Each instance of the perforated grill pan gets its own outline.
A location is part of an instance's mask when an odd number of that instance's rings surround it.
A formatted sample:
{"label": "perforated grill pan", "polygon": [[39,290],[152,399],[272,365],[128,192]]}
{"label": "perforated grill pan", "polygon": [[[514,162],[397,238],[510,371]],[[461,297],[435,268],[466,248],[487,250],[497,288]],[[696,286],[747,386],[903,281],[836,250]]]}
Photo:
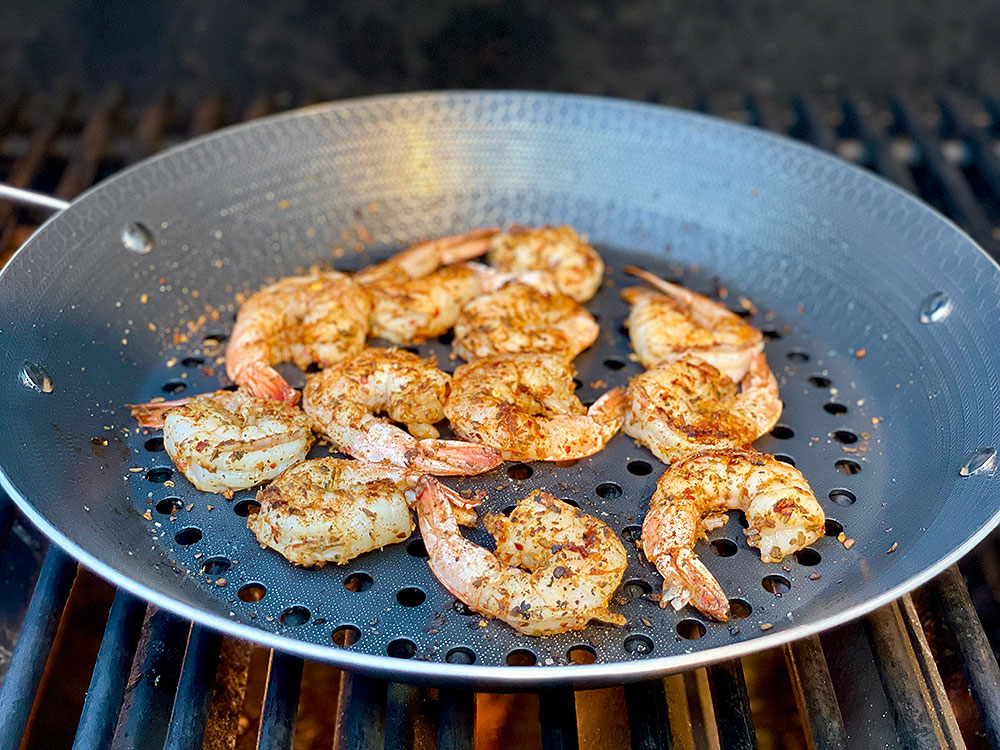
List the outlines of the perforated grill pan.
{"label": "perforated grill pan", "polygon": [[[314,107],[223,131],[130,168],[83,195],[50,221],[19,251],[0,276],[0,479],[26,515],[57,543],[111,582],[181,615],[262,644],[393,679],[504,688],[618,683],[729,658],[791,640],[857,617],[927,580],[970,549],[999,519],[992,456],[1000,412],[999,269],[968,237],[934,211],[868,173],[780,137],[667,108],[591,98],[515,93],[453,93],[382,97]],[[622,267],[628,261],[723,299],[763,329],[786,408],[780,426],[756,446],[794,462],[807,477],[829,516],[829,535],[784,565],[765,565],[743,539],[739,513],[696,547],[743,615],[727,624],[707,623],[692,610],[660,609],[654,600],[661,581],[632,545],[663,465],[621,434],[599,455],[572,465],[510,466],[455,486],[487,490],[487,510],[500,511],[534,488],[544,488],[605,520],[628,542],[630,566],[615,605],[629,623],[538,640],[465,612],[430,575],[418,539],[323,570],[299,570],[257,544],[244,525],[255,493],[241,492],[232,500],[196,492],[170,464],[155,433],[137,434],[123,404],[210,390],[222,386],[221,342],[233,323],[236,294],[317,263],[352,271],[419,239],[486,225],[569,223],[588,235],[609,263],[608,282],[589,306],[601,321],[601,339],[577,360],[584,402],[639,372],[623,332]],[[420,346],[453,370],[445,342]],[[42,369],[52,378],[49,394],[24,384],[43,381]],[[140,246],[144,230],[153,246],[146,255],[129,250]]]}

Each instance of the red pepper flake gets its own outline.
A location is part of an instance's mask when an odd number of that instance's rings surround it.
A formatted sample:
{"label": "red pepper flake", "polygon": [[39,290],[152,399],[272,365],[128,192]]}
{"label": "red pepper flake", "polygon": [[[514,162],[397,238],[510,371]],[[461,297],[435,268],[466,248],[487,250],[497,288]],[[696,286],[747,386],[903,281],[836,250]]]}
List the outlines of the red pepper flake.
{"label": "red pepper flake", "polygon": [[166,280],[165,277],[160,277],[157,282],[160,286],[161,285],[165,284]]}
{"label": "red pepper flake", "polygon": [[821,574],[815,572],[809,575],[810,580],[818,580],[821,578]]}
{"label": "red pepper flake", "polygon": [[864,348],[860,348],[862,349],[858,349],[855,353],[855,357],[859,359],[861,359],[865,357],[868,351]]}
{"label": "red pepper flake", "polygon": [[143,516],[146,520],[151,521],[152,521],[152,517],[150,511],[146,510]]}
{"label": "red pepper flake", "polygon": [[515,549],[519,551],[523,551],[524,548],[522,544],[515,542],[514,545]]}
{"label": "red pepper flake", "polygon": [[222,587],[226,586],[227,582],[228,582],[226,578],[222,577],[224,578],[220,578],[215,581],[215,585],[218,587]]}

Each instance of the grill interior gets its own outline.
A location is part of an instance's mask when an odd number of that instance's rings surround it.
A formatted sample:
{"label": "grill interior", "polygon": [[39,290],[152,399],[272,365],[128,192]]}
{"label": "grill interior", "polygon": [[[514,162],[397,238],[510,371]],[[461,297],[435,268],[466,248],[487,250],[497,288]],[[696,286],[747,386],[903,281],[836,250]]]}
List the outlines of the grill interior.
{"label": "grill interior", "polygon": [[[80,747],[799,747],[807,736],[819,747],[883,743],[890,748],[946,743],[986,746],[1000,741],[1000,675],[980,620],[992,636],[1000,621],[1000,571],[994,536],[961,563],[970,591],[955,568],[914,594],[860,621],[788,647],[659,681],[590,692],[552,691],[535,696],[472,695],[471,693],[388,684],[267,652],[153,610],[123,592],[115,592],[44,542],[19,520],[5,497],[0,511],[4,563],[0,642],[9,650],[18,645],[8,663],[0,696],[0,746],[69,746],[75,734]],[[851,98],[701,102],[700,109],[785,132],[881,172],[958,221],[992,254],[1000,248],[1000,167],[996,140],[998,108],[949,96],[934,101],[909,98],[874,107]],[[11,183],[69,197],[138,158],[236,119],[251,119],[277,108],[270,96],[241,107],[229,106],[221,97],[187,105],[167,99],[144,106],[130,103],[114,90],[93,103],[72,98],[11,100],[1,111],[0,175]],[[796,414],[817,411],[837,431],[861,433],[852,421],[860,395],[844,393],[848,371],[824,360],[807,333],[776,319],[767,350],[788,405],[781,429],[758,445],[800,462],[828,513],[850,531],[851,496],[859,497],[867,477],[863,459],[832,437],[821,458],[835,482],[815,481],[797,445]],[[144,474],[132,480],[154,486],[153,514],[191,571],[205,568],[206,586],[287,629],[350,648],[370,647],[380,652],[402,639],[372,636],[363,617],[358,622],[317,622],[324,614],[278,595],[273,582],[262,600],[250,583],[269,585],[242,549],[239,556],[201,553],[182,543],[197,533],[211,541],[211,524],[158,510],[189,502],[179,481],[170,492]],[[643,598],[659,577],[640,566],[628,572],[639,616],[663,618],[651,629],[602,633],[597,643],[570,638],[541,653],[520,653],[516,643],[452,654],[496,664],[634,658],[672,648],[701,633],[691,612],[663,612]],[[831,538],[818,543],[819,565],[799,559],[786,571],[756,562],[762,584],[739,594],[757,615],[781,618],[813,572],[825,573],[841,547]],[[586,384],[604,378],[612,386],[637,368],[621,335],[579,360],[582,399],[603,390]],[[32,212],[0,205],[0,247],[9,255],[42,218]],[[149,396],[177,389],[176,381],[215,383],[202,364],[154,374]],[[724,538],[743,550],[727,562],[746,560],[737,518],[711,536],[720,555],[707,561],[726,586]],[[499,510],[536,486],[545,486],[544,469],[503,479],[508,488],[489,501]],[[634,494],[641,505],[658,476],[615,467],[624,498]],[[581,508],[597,511],[617,490],[580,484]],[[400,579],[383,591],[400,609],[423,589]],[[227,509],[229,525],[241,526],[252,493],[240,493]],[[417,546],[398,545],[392,554],[425,571]],[[373,580],[367,596],[383,583],[371,570],[333,572],[344,597],[359,593],[345,590],[341,576],[366,573]],[[399,656],[417,655],[424,632],[397,646]],[[651,456],[618,437],[631,459],[657,465]],[[155,435],[142,436],[133,448],[155,454]],[[708,625],[704,637],[732,638],[727,626]],[[613,524],[627,539],[632,525],[624,512]],[[712,280],[685,276],[684,282],[711,292]],[[764,575],[785,576],[792,589],[775,579],[764,589]],[[205,350],[177,353],[182,357],[206,357]],[[354,576],[351,587],[366,588],[364,576]],[[331,712],[332,695],[339,695],[339,712]],[[601,319],[605,332],[619,323]]]}

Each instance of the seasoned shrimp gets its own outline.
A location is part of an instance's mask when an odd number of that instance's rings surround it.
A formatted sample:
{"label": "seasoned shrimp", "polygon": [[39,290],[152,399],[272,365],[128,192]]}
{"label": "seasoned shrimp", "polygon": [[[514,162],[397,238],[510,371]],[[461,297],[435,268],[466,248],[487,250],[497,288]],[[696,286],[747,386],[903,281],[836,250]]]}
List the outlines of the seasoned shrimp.
{"label": "seasoned shrimp", "polygon": [[445,404],[444,411],[456,433],[464,439],[496,447],[507,460],[532,461],[555,461],[581,458],[600,451],[619,429],[624,418],[625,392],[622,388],[612,389],[599,398],[588,411],[574,394],[574,367],[561,355],[526,353],[494,356],[460,366],[453,376],[452,391]]}
{"label": "seasoned shrimp", "polygon": [[623,546],[609,526],[548,494],[537,490],[517,504],[510,517],[487,516],[485,525],[497,542],[495,555],[465,539],[457,527],[449,499],[454,493],[431,477],[423,477],[418,487],[418,519],[431,570],[449,592],[481,615],[500,619],[520,632],[536,637],[584,629],[592,619],[618,626],[625,625],[625,618],[607,607],[626,570],[627,560]]}
{"label": "seasoned shrimp", "polygon": [[497,228],[485,228],[464,234],[419,243],[381,263],[359,271],[354,278],[372,295],[373,305],[370,317],[371,334],[400,345],[423,341],[431,337],[443,334],[453,326],[463,304],[482,292],[481,275],[472,267],[455,264],[486,253],[489,239]]}
{"label": "seasoned shrimp", "polygon": [[232,380],[255,395],[295,403],[299,395],[271,365],[290,360],[303,369],[314,363],[324,367],[356,353],[363,347],[367,333],[371,302],[369,295],[347,275],[334,271],[326,271],[285,278],[258,291],[241,306],[226,351],[226,373]]}
{"label": "seasoned shrimp", "polygon": [[738,383],[745,376],[752,357],[763,350],[763,337],[760,331],[720,304],[685,288],[661,279],[650,273],[627,265],[625,270],[654,286],[657,291],[641,287],[623,289],[622,296],[632,307],[626,323],[633,348],[644,367],[651,368],[691,354],[709,363]]}
{"label": "seasoned shrimp", "polygon": [[[425,360],[407,351],[368,348],[352,360],[341,362],[309,378],[303,391],[303,408],[312,419],[314,428],[330,441],[334,448],[365,461],[386,461],[414,472],[440,474],[477,474],[490,470],[502,462],[499,452],[488,446],[452,440],[439,440],[435,423],[444,419],[443,407],[449,390],[450,376],[436,368],[433,359]],[[376,415],[383,412],[394,422],[405,424],[409,432]]]}
{"label": "seasoned shrimp", "polygon": [[133,405],[132,414],[146,427],[162,426],[164,447],[176,467],[200,490],[231,495],[234,490],[252,487],[275,477],[289,466],[304,459],[313,442],[309,419],[297,408],[284,402],[254,397],[242,389],[234,392],[224,391],[167,402]]}
{"label": "seasoned shrimp", "polygon": [[718,582],[694,553],[694,544],[705,530],[724,523],[726,510],[744,510],[749,527],[745,531],[749,545],[759,548],[763,562],[779,562],[786,556],[814,542],[824,535],[825,516],[806,480],[798,470],[767,455],[750,450],[705,450],[675,463],[660,478],[642,527],[641,546],[648,560],[653,563],[664,578],[661,607],[669,601],[678,609],[688,602],[716,620],[725,621],[729,615],[729,602]]}
{"label": "seasoned shrimp", "polygon": [[402,469],[390,465],[338,459],[328,457],[301,462],[285,470],[274,482],[258,491],[259,511],[248,516],[247,525],[261,543],[277,551],[291,562],[306,566],[343,563],[366,552],[408,539],[414,527],[409,510],[416,496]]}
{"label": "seasoned shrimp", "polygon": [[631,378],[628,389],[628,401],[623,430],[653,452],[659,459],[668,464],[686,455],[709,448],[744,447],[776,425],[782,409],[777,382],[762,352],[751,357],[750,367],[738,390],[736,384],[707,362],[688,356]]}
{"label": "seasoned shrimp", "polygon": [[604,262],[596,250],[571,227],[565,225],[536,228],[514,227],[505,233],[498,233],[491,238],[488,256],[488,261],[501,271],[543,270],[551,273],[559,290],[579,302],[585,302],[595,295],[603,280]]}
{"label": "seasoned shrimp", "polygon": [[504,286],[497,292],[478,297],[464,306],[455,325],[454,352],[466,360],[473,360],[497,354],[525,352],[558,353],[571,360],[594,343],[600,329],[592,315],[573,299],[559,292],[547,293],[519,280]]}

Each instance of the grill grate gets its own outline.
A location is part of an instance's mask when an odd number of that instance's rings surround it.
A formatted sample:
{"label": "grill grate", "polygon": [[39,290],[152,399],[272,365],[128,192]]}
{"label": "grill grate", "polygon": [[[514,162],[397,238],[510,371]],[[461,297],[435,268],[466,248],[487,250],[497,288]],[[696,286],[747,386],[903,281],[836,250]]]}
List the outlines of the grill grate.
{"label": "grill grate", "polygon": [[[41,559],[42,541],[19,521],[10,499],[0,497],[0,558],[22,582],[38,578],[29,602],[27,586],[5,588],[0,615],[0,646],[13,647],[0,692],[0,748],[67,746],[75,733],[75,747],[208,747],[248,747],[253,744],[252,703],[259,694],[256,747],[307,747],[305,734],[316,731],[342,748],[420,747],[436,739],[438,748],[472,747],[478,707],[482,716],[494,701],[462,691],[420,689],[327,670],[280,653],[266,654],[147,606],[121,591],[115,594],[84,701],[82,684],[62,723],[52,721],[55,688],[73,651],[63,610],[100,583],[54,547]],[[893,747],[1000,746],[1000,674],[988,635],[1000,633],[1000,572],[995,534],[960,564],[973,586],[971,598],[958,568],[952,568],[929,585],[860,621],[784,648],[788,678],[770,679],[779,655],[764,654],[657,681],[586,693],[554,691],[537,696],[537,739],[545,749],[578,747],[578,727],[594,726],[592,715],[606,716],[608,748],[630,741],[633,748],[796,746],[808,736],[817,749],[860,743]],[[1000,107],[994,103],[970,103],[950,94],[933,101],[902,96],[881,109],[854,96],[820,99],[806,95],[789,104],[755,96],[736,107],[701,102],[702,110],[789,134],[875,170],[947,213],[995,256],[1000,255],[1000,153],[995,135],[1000,126]],[[242,107],[217,96],[186,104],[166,95],[145,106],[130,105],[121,91],[111,90],[90,103],[71,96],[0,101],[0,175],[8,183],[71,198],[90,184],[157,150],[234,121],[233,111],[248,119],[297,104],[263,95]],[[23,241],[42,217],[0,204],[0,263]],[[337,717],[318,727],[305,713],[314,684],[331,688],[320,704],[328,710],[339,688]],[[779,694],[787,683],[792,687],[802,727],[782,730],[772,715],[790,718]],[[609,714],[617,708],[627,713],[627,722]]]}

